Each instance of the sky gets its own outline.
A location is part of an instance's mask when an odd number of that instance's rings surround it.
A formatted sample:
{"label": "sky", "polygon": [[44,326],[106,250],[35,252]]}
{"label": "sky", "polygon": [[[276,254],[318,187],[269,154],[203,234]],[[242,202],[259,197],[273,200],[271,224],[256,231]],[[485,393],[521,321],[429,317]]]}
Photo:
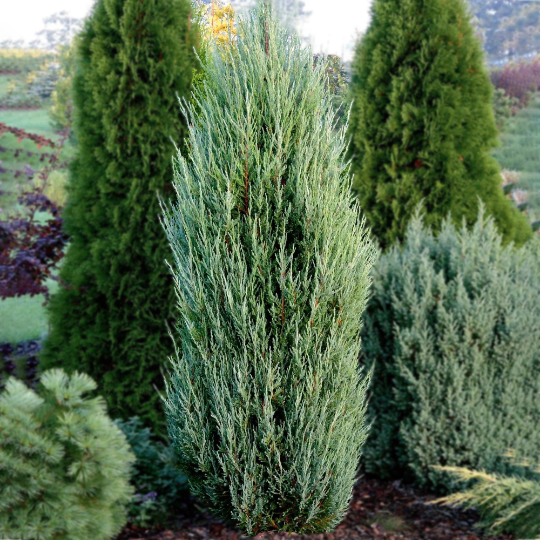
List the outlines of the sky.
{"label": "sky", "polygon": [[[357,33],[365,31],[369,22],[369,13],[371,0],[305,0],[307,10],[313,12],[301,30],[310,40],[315,52],[324,52],[328,54],[338,54],[345,60],[349,60],[352,55],[352,49]],[[43,19],[55,13],[66,11],[75,18],[84,18],[89,12],[95,0],[10,0],[2,9],[2,16],[0,20],[0,41],[11,39],[16,40],[22,39],[28,42],[35,38],[35,34],[43,28]]]}
{"label": "sky", "polygon": [[312,12],[304,29],[304,33],[310,37],[314,52],[323,52],[329,54],[336,54],[346,61],[352,59],[353,49],[358,33],[363,33],[368,28],[370,17],[370,9],[372,0],[305,0],[307,10]]}

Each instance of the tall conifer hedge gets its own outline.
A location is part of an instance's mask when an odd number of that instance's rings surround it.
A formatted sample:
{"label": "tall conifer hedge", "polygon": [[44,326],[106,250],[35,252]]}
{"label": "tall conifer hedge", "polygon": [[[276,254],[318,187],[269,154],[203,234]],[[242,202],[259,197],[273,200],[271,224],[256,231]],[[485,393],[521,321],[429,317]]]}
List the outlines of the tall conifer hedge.
{"label": "tall conifer hedge", "polygon": [[77,155],[72,167],[65,224],[72,241],[59,277],[66,285],[52,299],[50,308],[51,332],[45,344],[44,363],[46,367],[59,366],[68,371],[83,370],[98,380],[112,416],[126,417],[137,414],[156,427],[161,420],[161,407],[153,385],[162,385],[161,367],[173,348],[165,325],[175,305],[173,282],[164,262],[169,250],[159,222],[158,193],[165,194],[170,186],[171,160],[174,149],[171,137],[180,144],[186,134],[185,121],[179,111],[176,94],[189,96],[197,34],[190,21],[190,0],[98,0],[80,39],[78,69],[74,80],[75,132],[78,143]]}
{"label": "tall conifer hedge", "polygon": [[437,230],[449,212],[458,223],[464,217],[470,226],[477,220],[479,197],[506,240],[522,243],[533,234],[526,219],[502,193],[499,165],[489,153],[498,143],[492,105],[492,88],[485,68],[481,46],[474,34],[464,0],[374,0],[371,25],[358,47],[353,64],[351,95],[354,99],[349,130],[352,141],[350,151],[353,160],[354,186],[371,228],[384,247],[403,239],[407,225],[418,204],[423,200],[426,224]]}
{"label": "tall conifer hedge", "polygon": [[316,533],[334,528],[347,509],[366,432],[364,420],[366,381],[358,366],[360,320],[366,301],[374,251],[350,194],[350,176],[342,159],[345,145],[344,131],[335,135],[331,99],[323,89],[324,65],[314,67],[310,50],[302,48],[299,39],[280,29],[263,6],[240,26],[238,44],[227,56],[215,49],[208,63],[204,90],[197,92],[198,109],[190,108],[189,155],[177,157],[175,172],[176,203],[165,212],[164,223],[173,251],[179,318],[177,329],[181,347],[173,361],[174,371],[168,391],[167,408],[169,432],[194,493],[215,512],[251,535],[270,529]]}

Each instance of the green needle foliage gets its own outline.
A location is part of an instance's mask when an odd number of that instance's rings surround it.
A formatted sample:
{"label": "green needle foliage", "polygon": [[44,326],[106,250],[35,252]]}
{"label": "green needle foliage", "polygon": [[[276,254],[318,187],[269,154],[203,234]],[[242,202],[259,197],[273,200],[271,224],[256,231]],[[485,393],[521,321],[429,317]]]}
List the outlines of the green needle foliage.
{"label": "green needle foliage", "polygon": [[50,308],[51,332],[45,345],[44,362],[45,367],[61,367],[70,372],[79,368],[97,379],[113,417],[139,416],[157,431],[164,430],[164,418],[155,386],[164,386],[160,367],[174,350],[165,325],[175,306],[173,281],[164,262],[169,248],[160,225],[158,193],[164,194],[170,187],[171,161],[175,149],[170,137],[180,142],[186,135],[185,119],[179,114],[176,94],[188,97],[195,60],[196,28],[190,21],[190,4],[188,0],[98,0],[80,39],[79,63],[74,80],[75,133],[78,143],[77,156],[72,167],[65,221],[72,240],[59,276],[65,286],[53,297]]}
{"label": "green needle foliage", "polygon": [[433,502],[442,503],[452,506],[462,506],[468,508],[475,508],[481,516],[480,527],[488,529],[491,534],[496,535],[503,533],[514,533],[517,538],[540,539],[540,476],[540,469],[530,468],[530,472],[536,475],[536,479],[488,474],[483,471],[472,471],[466,468],[450,467],[442,467],[441,470],[453,476],[462,482],[473,483],[468,488],[461,492],[453,494]]}
{"label": "green needle foliage", "polygon": [[181,345],[175,358],[166,401],[169,432],[194,495],[221,517],[236,524],[249,536],[268,529],[313,533],[334,529],[347,509],[366,432],[365,411],[367,378],[358,368],[360,319],[365,305],[375,251],[350,194],[348,167],[342,160],[345,144],[344,130],[335,134],[331,98],[324,89],[324,64],[314,67],[311,52],[302,48],[299,39],[280,28],[266,6],[261,6],[239,25],[238,45],[226,56],[214,47],[208,66],[203,91],[197,91],[198,106],[186,105],[191,122],[188,157],[179,154],[175,164],[176,205],[165,210],[164,226],[174,253],[174,269],[180,315],[177,330]]}
{"label": "green needle foliage", "polygon": [[148,429],[137,416],[127,420],[115,420],[116,425],[123,431],[136,458],[132,478],[133,485],[136,491],[130,505],[129,521],[137,526],[166,525],[182,511],[181,506],[189,497],[188,488],[186,478],[176,465],[177,459],[173,448],[169,444],[165,445]]}
{"label": "green needle foliage", "polygon": [[364,451],[367,470],[383,477],[406,477],[421,486],[450,489],[455,483],[431,465],[447,465],[503,473],[512,468],[501,456],[512,446],[519,455],[537,456],[540,445],[540,295],[540,244],[534,239],[521,248],[504,247],[492,219],[481,216],[473,228],[457,228],[447,219],[438,236],[426,227],[418,216],[411,221],[404,246],[391,248],[382,256],[373,273],[373,294],[365,313],[362,337],[362,361],[369,368],[374,368],[370,412],[375,421]]}
{"label": "green needle foliage", "polygon": [[104,400],[100,397],[89,398],[83,395],[96,389],[94,381],[85,374],[76,373],[69,378],[62,370],[49,370],[42,375],[39,395],[21,382],[11,377],[0,397],[0,537],[24,540],[108,540],[118,533],[127,520],[126,506],[131,501],[132,489],[129,483],[130,468],[134,458],[123,434],[107,415]]}
{"label": "green needle foliage", "polygon": [[418,204],[423,201],[426,224],[438,231],[448,213],[459,224],[464,217],[470,227],[477,219],[479,197],[506,240],[521,244],[532,236],[532,231],[526,219],[503,194],[498,163],[488,154],[498,143],[492,103],[492,87],[484,65],[483,54],[468,17],[464,0],[374,0],[371,25],[358,47],[353,64],[351,96],[354,100],[349,128],[351,139],[350,154],[353,160],[354,186],[371,229],[384,247],[403,240],[408,222]]}

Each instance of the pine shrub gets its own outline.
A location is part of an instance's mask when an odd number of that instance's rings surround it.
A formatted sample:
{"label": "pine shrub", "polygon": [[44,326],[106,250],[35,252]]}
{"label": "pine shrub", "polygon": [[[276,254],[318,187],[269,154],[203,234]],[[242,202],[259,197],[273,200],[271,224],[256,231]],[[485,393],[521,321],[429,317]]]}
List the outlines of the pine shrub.
{"label": "pine shrub", "polygon": [[196,27],[190,21],[190,0],[98,0],[78,42],[78,64],[74,78],[74,120],[78,151],[72,166],[65,212],[65,228],[72,240],[60,273],[61,282],[66,285],[52,298],[50,308],[51,331],[44,347],[43,362],[46,367],[63,367],[66,371],[81,370],[98,379],[112,416],[125,418],[137,414],[156,431],[164,430],[164,417],[155,387],[163,387],[161,368],[174,349],[166,328],[175,306],[173,281],[164,262],[169,248],[160,226],[158,193],[163,194],[170,188],[171,161],[174,150],[171,138],[181,144],[186,134],[185,121],[178,110],[177,96],[188,96],[195,59]]}
{"label": "pine shrub", "polygon": [[117,534],[127,520],[126,506],[130,499],[132,490],[129,484],[130,466],[134,458],[123,434],[107,416],[105,404],[101,397],[86,398],[85,394],[97,388],[95,382],[85,374],[76,373],[69,378],[62,370],[50,370],[42,374],[40,392],[36,393],[14,378],[9,379],[0,397],[0,537],[22,540],[108,540]]}
{"label": "pine shrub", "polygon": [[404,246],[391,248],[380,260],[373,274],[373,294],[365,313],[362,340],[362,364],[374,369],[370,407],[371,418],[376,418],[365,451],[367,470],[384,477],[406,477],[423,486],[446,489],[452,487],[452,480],[430,465],[455,466],[504,473],[509,467],[501,455],[512,446],[519,455],[536,456],[540,447],[540,305],[540,245],[534,240],[522,248],[504,247],[492,219],[481,214],[473,229],[457,228],[446,219],[438,236],[429,230],[418,215],[411,221]]}
{"label": "pine shrub", "polygon": [[505,533],[512,533],[518,538],[540,538],[540,470],[525,463],[531,478],[526,478],[518,476],[503,476],[495,474],[488,474],[484,471],[472,471],[466,468],[444,467],[443,471],[452,475],[462,482],[467,482],[468,488],[433,502],[438,503],[444,503],[450,506],[457,506],[476,509],[482,518],[478,525],[494,535]]}
{"label": "pine shrub", "polygon": [[237,45],[226,58],[214,46],[207,67],[203,91],[197,91],[198,107],[187,105],[190,120],[189,155],[179,155],[175,163],[176,203],[165,209],[164,226],[174,254],[174,271],[179,312],[177,332],[181,346],[172,360],[173,372],[167,390],[166,406],[169,432],[194,495],[213,511],[250,535],[269,529],[313,533],[334,529],[347,509],[366,431],[364,418],[367,378],[358,368],[359,324],[366,301],[374,250],[350,193],[349,169],[342,159],[345,145],[344,131],[335,134],[331,99],[324,87],[325,65],[314,66],[310,50],[302,48],[299,39],[280,28],[266,6],[261,6],[239,25]]}
{"label": "pine shrub", "polygon": [[468,17],[465,0],[374,0],[371,25],[358,46],[353,64],[351,91],[353,102],[349,131],[351,142],[349,150],[353,161],[354,187],[371,229],[384,247],[403,240],[407,225],[417,205],[423,200],[426,224],[438,231],[443,220],[449,213],[458,224],[464,217],[470,227],[476,221],[479,197],[506,240],[521,244],[533,235],[527,220],[503,195],[498,164],[489,153],[498,143],[492,103],[492,87],[484,65],[483,54]]}

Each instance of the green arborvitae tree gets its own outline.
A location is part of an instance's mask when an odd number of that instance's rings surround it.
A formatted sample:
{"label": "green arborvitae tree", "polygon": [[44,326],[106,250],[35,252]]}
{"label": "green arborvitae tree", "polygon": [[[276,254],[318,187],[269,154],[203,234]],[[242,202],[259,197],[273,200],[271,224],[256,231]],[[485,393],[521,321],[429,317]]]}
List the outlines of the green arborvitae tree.
{"label": "green arborvitae tree", "polygon": [[108,540],[118,534],[127,521],[127,509],[133,490],[129,483],[131,465],[135,460],[124,435],[107,415],[104,400],[100,397],[89,397],[84,395],[96,389],[96,383],[85,374],[75,373],[69,378],[62,370],[50,370],[43,374],[38,394],[14,378],[9,379],[0,399],[0,538],[26,540]]}
{"label": "green arborvitae tree", "polygon": [[350,154],[353,160],[354,187],[372,230],[384,247],[403,239],[408,221],[419,203],[423,201],[427,224],[437,230],[449,212],[458,223],[464,217],[470,226],[476,221],[480,198],[506,240],[524,243],[533,233],[526,219],[503,194],[499,166],[489,152],[498,144],[492,104],[492,88],[485,68],[481,46],[474,34],[463,0],[374,0],[371,25],[358,47],[353,64],[351,96],[354,100],[349,129],[351,139]]}
{"label": "green arborvitae tree", "polygon": [[160,402],[154,386],[163,384],[160,369],[173,348],[165,324],[175,306],[173,282],[164,262],[170,251],[159,222],[158,193],[164,194],[170,186],[171,161],[174,150],[171,138],[181,143],[186,135],[185,121],[178,110],[177,96],[189,96],[195,57],[193,48],[198,38],[196,27],[191,23],[189,0],[99,0],[80,38],[78,67],[74,80],[75,132],[78,143],[77,155],[72,167],[65,223],[72,240],[59,278],[66,284],[51,300],[51,332],[45,344],[44,365],[83,370],[98,380],[113,416],[126,417],[137,414],[159,431],[162,416]]}
{"label": "green arborvitae tree", "polygon": [[174,272],[180,317],[177,327],[181,348],[172,363],[174,368],[166,402],[169,432],[193,493],[220,516],[234,523],[249,535],[269,529],[302,532],[323,532],[336,526],[347,509],[366,432],[364,417],[367,379],[358,368],[360,319],[365,305],[374,251],[351,195],[348,168],[344,161],[345,131],[335,134],[331,98],[324,89],[325,64],[314,67],[312,53],[278,25],[264,5],[239,25],[238,44],[227,57],[214,48],[207,66],[204,92],[197,91],[198,107],[190,106],[189,156],[178,156],[175,169],[176,205],[165,210],[164,225],[174,253]]}

